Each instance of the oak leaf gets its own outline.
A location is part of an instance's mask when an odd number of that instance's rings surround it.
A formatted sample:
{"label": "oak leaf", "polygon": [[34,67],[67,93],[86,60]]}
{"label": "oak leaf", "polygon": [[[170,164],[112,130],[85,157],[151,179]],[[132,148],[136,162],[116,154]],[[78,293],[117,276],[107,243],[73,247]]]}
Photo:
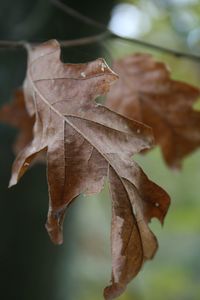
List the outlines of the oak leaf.
{"label": "oak leaf", "polygon": [[182,159],[200,146],[200,112],[193,110],[193,105],[200,94],[200,90],[188,84],[170,79],[170,73],[164,63],[154,61],[151,55],[145,54],[134,54],[118,60],[114,62],[113,67],[114,71],[118,73],[120,78],[113,86],[110,91],[106,101],[106,106],[127,117],[133,119],[140,121],[152,127],[155,137],[156,143],[161,147],[164,158],[169,167],[180,168]]}
{"label": "oak leaf", "polygon": [[65,211],[72,201],[82,193],[88,195],[99,192],[103,186],[105,177],[108,176],[112,198],[113,213],[112,218],[112,281],[110,286],[106,288],[104,293],[105,299],[111,299],[121,294],[130,280],[138,273],[144,261],[153,257],[157,248],[157,240],[149,228],[148,223],[152,217],[156,217],[162,222],[169,206],[169,197],[162,189],[149,180],[137,164],[131,160],[133,154],[150,147],[153,141],[151,129],[143,124],[125,118],[94,102],[95,98],[108,92],[111,84],[117,79],[117,75],[108,67],[102,58],[85,64],[65,64],[60,61],[60,47],[57,41],[52,40],[29,50],[29,55],[27,75],[24,85],[25,100],[29,113],[35,117],[34,136],[30,144],[19,154],[14,163],[10,185],[14,185],[24,173],[32,159],[43,149],[47,149],[47,166],[50,203],[46,227],[53,242],[58,244],[62,243],[62,227]]}
{"label": "oak leaf", "polygon": [[15,91],[15,92],[13,100],[9,103],[4,105],[0,110],[0,122],[2,122],[10,125],[19,129],[19,133],[13,147],[15,153],[17,154],[32,140],[33,136],[32,132],[34,123],[35,122],[35,118],[33,115],[32,117],[28,115],[25,104],[23,90],[19,89]]}

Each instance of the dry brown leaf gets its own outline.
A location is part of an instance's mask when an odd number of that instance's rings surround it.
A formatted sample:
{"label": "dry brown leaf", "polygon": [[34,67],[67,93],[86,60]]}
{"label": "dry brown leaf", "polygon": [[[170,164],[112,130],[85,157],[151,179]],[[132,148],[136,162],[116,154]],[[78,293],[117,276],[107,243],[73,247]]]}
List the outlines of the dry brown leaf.
{"label": "dry brown leaf", "polygon": [[35,119],[35,117],[34,116],[30,117],[27,112],[25,104],[24,99],[23,91],[19,89],[15,92],[13,101],[9,103],[4,105],[0,110],[0,122],[2,122],[10,125],[19,129],[19,134],[17,138],[13,147],[15,153],[17,154],[32,140],[33,136],[32,132]]}
{"label": "dry brown leaf", "polygon": [[24,89],[27,107],[31,115],[35,115],[34,136],[32,142],[19,154],[14,163],[10,185],[14,185],[24,173],[32,159],[43,149],[47,149],[47,164],[50,204],[46,227],[53,242],[58,244],[62,243],[62,226],[65,212],[70,203],[81,193],[89,195],[100,192],[109,169],[110,190],[112,195],[113,214],[112,219],[112,280],[111,285],[105,289],[105,299],[111,299],[121,294],[130,280],[137,274],[145,260],[153,257],[157,248],[157,242],[155,237],[148,227],[148,223],[152,217],[156,217],[162,222],[169,205],[169,197],[162,189],[148,179],[138,165],[131,160],[133,154],[150,147],[153,141],[151,129],[143,124],[125,118],[111,111],[106,107],[96,104],[94,100],[97,96],[107,93],[112,82],[117,79],[117,75],[108,67],[102,58],[85,64],[63,64],[60,60],[60,47],[57,41],[53,40],[29,50],[29,58],[27,74]]}
{"label": "dry brown leaf", "polygon": [[155,137],[156,143],[160,145],[166,163],[171,167],[179,168],[184,157],[200,146],[200,112],[193,110],[193,105],[200,94],[200,90],[188,84],[170,79],[170,73],[165,64],[159,62],[155,62],[151,55],[145,54],[134,54],[114,62],[113,69],[119,74],[120,78],[112,87],[108,95],[106,102],[106,106],[127,117],[133,119],[140,121],[152,127]]}

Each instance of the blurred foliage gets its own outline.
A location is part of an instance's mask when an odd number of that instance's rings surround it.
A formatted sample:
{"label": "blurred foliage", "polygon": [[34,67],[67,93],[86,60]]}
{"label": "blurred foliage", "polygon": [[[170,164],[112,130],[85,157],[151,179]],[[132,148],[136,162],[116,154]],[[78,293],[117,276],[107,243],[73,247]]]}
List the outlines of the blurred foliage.
{"label": "blurred foliage", "polygon": [[[7,185],[14,156],[11,147],[17,131],[1,124],[0,131],[0,163],[1,169],[0,200],[0,221],[1,235],[0,264],[0,283],[2,299],[9,300],[13,299],[86,300],[102,300],[102,289],[109,282],[111,269],[110,242],[110,226],[111,214],[109,194],[107,185],[100,194],[92,197],[81,197],[74,202],[67,213],[65,225],[65,242],[63,246],[56,247],[50,243],[44,228],[47,209],[47,189],[44,166],[34,166],[16,187],[8,191]],[[141,273],[130,285],[120,300],[196,300],[200,299],[200,263],[199,259],[200,241],[200,206],[199,202],[200,186],[200,151],[196,152],[185,160],[181,171],[177,172],[167,169],[162,159],[159,147],[144,155],[138,155],[137,160],[151,179],[167,190],[173,200],[163,228],[154,220],[151,225],[158,238],[160,246],[158,253],[152,262],[146,263]],[[19,0],[0,0],[0,39],[34,40],[41,41],[51,38],[70,39],[96,33],[96,29],[88,27],[68,16],[54,7],[46,0],[35,1]],[[160,45],[186,52],[198,53],[200,49],[200,8],[199,1],[191,0],[175,0],[157,1],[140,0],[136,1],[122,1],[136,7],[149,17],[150,29],[145,33],[139,34],[138,38]],[[110,61],[115,58],[139,51],[151,53],[159,60],[166,62],[172,71],[172,77],[199,86],[200,69],[198,64],[186,59],[181,59],[117,39],[104,41],[101,47],[95,45],[65,49],[61,55],[65,61],[79,62],[95,58],[101,53]],[[0,100],[2,104],[10,99],[15,88],[21,84],[25,75],[26,61],[25,50],[0,50]],[[86,14],[92,16],[102,22],[107,22],[113,2],[117,5],[119,1],[71,1],[65,2]],[[200,109],[200,102],[194,108]]]}

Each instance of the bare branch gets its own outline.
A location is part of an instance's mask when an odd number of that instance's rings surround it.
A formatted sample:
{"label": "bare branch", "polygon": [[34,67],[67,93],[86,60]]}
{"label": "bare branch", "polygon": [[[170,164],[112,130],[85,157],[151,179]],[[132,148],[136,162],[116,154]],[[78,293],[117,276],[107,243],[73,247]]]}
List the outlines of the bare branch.
{"label": "bare branch", "polygon": [[[79,39],[67,40],[60,40],[59,42],[62,47],[68,47],[84,45],[95,43],[97,43],[105,39],[111,34],[108,32],[104,32],[102,33],[97,35],[85,37]],[[4,49],[4,48],[8,49],[27,48],[27,44],[34,46],[35,46],[41,43],[42,42],[36,42],[18,41],[6,41],[0,40],[0,49]]]}
{"label": "bare branch", "polygon": [[105,31],[109,30],[106,26],[106,25],[100,23],[95,20],[92,19],[82,14],[74,9],[63,3],[57,0],[51,0],[51,1],[53,4],[54,5],[69,15],[70,15],[75,18],[89,25]]}
{"label": "bare branch", "polygon": [[[183,58],[191,60],[200,63],[200,56],[194,54],[186,53],[179,51],[167,48],[153,44],[137,39],[125,37],[120,36],[112,32],[107,26],[96,21],[82,14],[74,9],[63,3],[58,0],[50,0],[54,5],[69,15],[91,26],[104,30],[104,32],[100,34],[92,36],[82,38],[78,39],[68,40],[59,41],[62,47],[70,47],[74,46],[85,45],[102,41],[108,37],[113,38],[117,38],[123,41],[132,43],[161,52],[174,56],[178,58]],[[27,42],[25,41],[0,41],[0,49],[5,49],[3,48],[9,49],[26,48]],[[39,42],[33,42],[29,45],[35,45],[39,44]]]}
{"label": "bare branch", "polygon": [[105,25],[82,14],[74,9],[63,3],[58,0],[51,0],[52,3],[57,7],[69,15],[75,18],[84,23],[97,28],[98,29],[103,29],[105,32],[110,33],[110,37],[114,38],[118,38],[124,41],[125,41],[140,45],[144,47],[152,49],[156,51],[163,52],[169,54],[178,58],[184,58],[198,62],[200,62],[200,56],[194,55],[195,54],[186,53],[167,48],[153,44],[140,40],[132,38],[123,37],[118,35],[113,32]]}

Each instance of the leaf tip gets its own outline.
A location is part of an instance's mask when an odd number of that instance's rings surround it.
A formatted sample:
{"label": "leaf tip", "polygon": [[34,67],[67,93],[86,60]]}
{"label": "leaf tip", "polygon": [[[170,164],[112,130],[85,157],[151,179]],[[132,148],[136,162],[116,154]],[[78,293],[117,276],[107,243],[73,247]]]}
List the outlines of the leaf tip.
{"label": "leaf tip", "polygon": [[112,285],[108,286],[104,289],[104,299],[107,300],[111,300],[118,297],[124,292],[125,288],[125,286],[123,285],[118,284],[120,283],[113,283]]}
{"label": "leaf tip", "polygon": [[12,175],[9,182],[8,187],[9,188],[10,188],[17,184],[17,178],[16,180],[15,176]]}
{"label": "leaf tip", "polygon": [[65,209],[61,209],[61,210],[55,212],[50,210],[48,214],[48,218],[45,227],[49,235],[52,242],[57,245],[61,245],[63,242],[63,223],[65,211]]}
{"label": "leaf tip", "polygon": [[47,222],[45,225],[45,227],[47,231],[52,242],[56,245],[61,245],[63,242],[63,234],[61,229],[56,226],[57,227],[53,227]]}
{"label": "leaf tip", "polygon": [[110,83],[114,83],[118,78],[119,80],[119,75],[114,71],[111,69],[107,63],[104,58],[98,58],[97,60],[97,64],[100,68],[100,73],[104,73],[110,76]]}

